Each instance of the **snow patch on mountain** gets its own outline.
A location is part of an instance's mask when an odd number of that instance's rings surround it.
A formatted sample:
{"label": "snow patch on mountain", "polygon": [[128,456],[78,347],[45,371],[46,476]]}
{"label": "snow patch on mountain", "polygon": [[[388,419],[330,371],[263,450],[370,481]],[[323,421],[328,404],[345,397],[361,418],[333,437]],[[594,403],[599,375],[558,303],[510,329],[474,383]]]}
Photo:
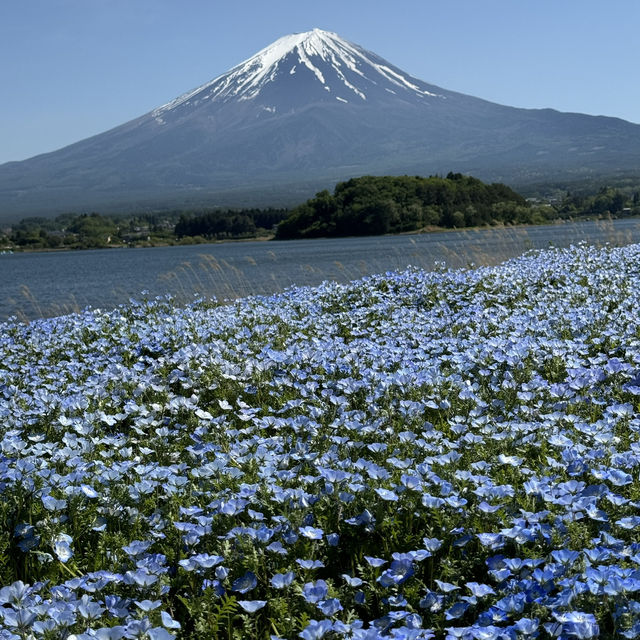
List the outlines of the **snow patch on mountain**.
{"label": "snow patch on mountain", "polygon": [[311,31],[284,36],[224,74],[160,107],[151,113],[155,118],[182,105],[188,104],[195,98],[221,102],[231,100],[252,100],[258,97],[263,89],[281,75],[297,76],[301,69],[308,68],[326,91],[337,90],[336,82],[362,100],[367,100],[367,91],[376,87],[384,87],[386,91],[396,94],[400,91],[405,91],[420,99],[426,97],[443,97],[422,88],[416,80],[398,70],[392,69],[378,56],[343,39],[334,33],[317,29]]}

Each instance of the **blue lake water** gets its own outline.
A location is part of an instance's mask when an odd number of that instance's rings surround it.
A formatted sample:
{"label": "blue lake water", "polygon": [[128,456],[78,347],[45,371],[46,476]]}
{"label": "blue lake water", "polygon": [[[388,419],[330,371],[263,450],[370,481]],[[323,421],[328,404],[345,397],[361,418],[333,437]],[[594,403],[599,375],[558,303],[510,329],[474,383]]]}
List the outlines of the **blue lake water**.
{"label": "blue lake water", "polygon": [[132,249],[116,249],[0,255],[0,321],[12,316],[25,320],[74,312],[89,306],[109,309],[147,292],[152,297],[169,294],[182,303],[201,295],[225,299],[257,294],[270,294],[294,285],[314,285],[326,280],[344,282],[374,273],[402,269],[409,265],[430,269],[442,262],[453,268],[476,264],[495,264],[534,248],[560,247],[581,242],[620,245],[640,242],[640,219],[608,220],[519,228],[494,228],[413,235],[307,240],[279,242],[246,242]]}

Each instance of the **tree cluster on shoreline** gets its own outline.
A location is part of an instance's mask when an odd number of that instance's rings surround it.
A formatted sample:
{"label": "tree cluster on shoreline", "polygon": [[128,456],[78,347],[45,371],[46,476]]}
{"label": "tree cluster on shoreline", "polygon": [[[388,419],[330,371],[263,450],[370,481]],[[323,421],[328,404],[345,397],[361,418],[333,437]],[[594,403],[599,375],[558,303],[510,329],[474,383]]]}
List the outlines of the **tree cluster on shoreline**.
{"label": "tree cluster on shoreline", "polygon": [[181,214],[180,218],[174,228],[174,233],[178,238],[197,237],[219,240],[231,238],[254,237],[272,229],[288,215],[288,209],[250,209],[238,211],[231,210],[225,211],[213,211],[198,215]]}
{"label": "tree cluster on shoreline", "polygon": [[153,246],[217,241],[221,240],[254,238],[272,235],[274,226],[287,216],[288,211],[283,209],[248,209],[238,210],[194,212],[180,211],[135,215],[108,215],[96,213],[84,214],[62,214],[55,218],[35,217],[25,218],[15,225],[3,236],[0,232],[0,243],[6,248],[42,250]]}
{"label": "tree cluster on shoreline", "polygon": [[294,209],[288,218],[278,225],[276,238],[281,239],[415,232],[434,228],[459,228],[503,224],[541,224],[555,219],[581,215],[620,214],[633,205],[640,214],[640,203],[637,192],[631,201],[622,192],[609,188],[602,188],[595,196],[573,196],[569,193],[559,206],[529,201],[502,183],[486,184],[476,178],[458,173],[449,173],[446,177],[434,176],[426,178],[416,176],[382,177],[366,176],[339,183],[332,194],[326,190]]}

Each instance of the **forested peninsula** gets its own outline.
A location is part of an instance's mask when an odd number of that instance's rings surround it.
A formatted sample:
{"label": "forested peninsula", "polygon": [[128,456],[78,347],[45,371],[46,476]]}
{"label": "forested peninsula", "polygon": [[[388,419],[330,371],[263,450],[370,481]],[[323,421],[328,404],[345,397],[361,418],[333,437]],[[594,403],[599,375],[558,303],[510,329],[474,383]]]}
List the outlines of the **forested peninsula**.
{"label": "forested peninsula", "polygon": [[520,195],[504,184],[486,184],[476,178],[458,173],[449,173],[446,177],[392,176],[365,176],[337,184],[333,194],[325,190],[293,210],[289,216],[278,225],[276,235],[278,239],[385,234],[418,231],[429,227],[458,228],[491,224],[538,223],[546,221],[539,208],[533,207]]}

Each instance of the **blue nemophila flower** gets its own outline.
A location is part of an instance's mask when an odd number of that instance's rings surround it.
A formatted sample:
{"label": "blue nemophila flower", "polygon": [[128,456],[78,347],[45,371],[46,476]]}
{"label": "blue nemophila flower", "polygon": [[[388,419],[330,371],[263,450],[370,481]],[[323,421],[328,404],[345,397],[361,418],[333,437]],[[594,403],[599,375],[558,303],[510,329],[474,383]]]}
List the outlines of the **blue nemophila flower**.
{"label": "blue nemophila flower", "polygon": [[607,548],[603,547],[595,547],[592,549],[584,549],[583,552],[589,562],[594,563],[604,563],[611,555],[611,550]]}
{"label": "blue nemophila flower", "polygon": [[599,637],[599,626],[594,615],[578,611],[570,611],[565,613],[559,613],[553,612],[553,616],[562,626],[562,630],[567,636],[581,640],[586,640]]}
{"label": "blue nemophila flower", "polygon": [[177,621],[172,618],[170,614],[163,610],[160,613],[163,626],[168,629],[181,629],[181,624]]}
{"label": "blue nemophila flower", "polygon": [[361,585],[363,584],[363,580],[357,577],[353,577],[348,575],[349,574],[342,574],[342,578],[346,581],[348,585],[352,587],[356,587]]}
{"label": "blue nemophila flower", "polygon": [[236,579],[232,584],[232,590],[243,594],[254,589],[257,585],[257,578],[255,574],[251,571],[247,571],[244,575]]}
{"label": "blue nemophila flower", "polygon": [[298,530],[302,536],[314,540],[321,540],[325,532],[321,529],[312,527],[313,526],[306,526],[298,528]]}
{"label": "blue nemophila flower", "polygon": [[105,609],[97,602],[85,594],[81,598],[76,607],[78,612],[84,618],[88,620],[95,620],[101,617]]}
{"label": "blue nemophila flower", "polygon": [[314,582],[306,583],[303,588],[302,593],[305,600],[310,603],[317,603],[320,601],[325,599],[328,593],[328,584],[323,580],[318,580]]}
{"label": "blue nemophila flower", "polygon": [[0,604],[8,604],[20,606],[20,605],[25,598],[32,593],[33,589],[30,585],[25,585],[22,581],[17,581],[8,586],[0,588]]}
{"label": "blue nemophila flower", "polygon": [[412,560],[409,559],[393,560],[390,567],[382,573],[378,580],[383,587],[388,587],[394,585],[398,585],[403,583],[416,573],[415,572]]}
{"label": "blue nemophila flower", "polygon": [[499,549],[503,547],[505,543],[503,534],[498,533],[480,533],[476,535],[483,547],[487,547],[493,550]]}
{"label": "blue nemophila flower", "polygon": [[419,606],[428,610],[435,613],[442,610],[445,602],[445,596],[441,595],[429,590],[428,589],[426,594],[419,602]]}
{"label": "blue nemophila flower", "polygon": [[165,628],[161,627],[152,627],[147,631],[147,635],[149,638],[149,640],[175,640],[176,636],[168,632]]}
{"label": "blue nemophila flower", "polygon": [[519,633],[526,638],[528,636],[534,636],[539,628],[539,620],[536,618],[521,618],[515,622],[515,627],[518,633]]}
{"label": "blue nemophila flower", "polygon": [[595,504],[591,503],[586,507],[585,511],[588,517],[591,519],[602,522],[607,522],[609,519],[606,511],[597,508]]}
{"label": "blue nemophila flower", "polygon": [[222,585],[219,579],[204,579],[202,582],[201,589],[203,592],[210,588],[217,596],[221,596],[225,595],[226,590]]}
{"label": "blue nemophila flower", "polygon": [[304,569],[309,570],[320,568],[325,566],[323,562],[319,560],[305,559],[296,559],[296,563]]}
{"label": "blue nemophila flower", "polygon": [[560,564],[565,565],[571,565],[578,560],[580,556],[580,552],[566,549],[562,549],[558,550],[551,551],[551,555],[554,560]]}
{"label": "blue nemophila flower", "polygon": [[588,566],[585,569],[585,575],[587,587],[590,593],[594,595],[601,595],[605,593],[605,587],[610,584],[611,579],[615,578],[608,569],[601,570]]}
{"label": "blue nemophila flower", "polygon": [[266,550],[275,553],[282,555],[287,555],[287,550],[285,549],[280,541],[276,541],[269,544],[266,548]]}
{"label": "blue nemophila flower", "polygon": [[264,607],[268,602],[264,600],[240,600],[236,603],[245,611],[249,613],[253,613],[258,610]]}
{"label": "blue nemophila flower", "polygon": [[624,496],[617,494],[612,493],[608,493],[604,496],[609,502],[615,506],[623,506],[629,504],[629,499]]}
{"label": "blue nemophila flower", "polygon": [[468,603],[459,601],[457,602],[445,611],[445,620],[451,620],[456,619],[462,617],[470,606]]}
{"label": "blue nemophila flower", "polygon": [[394,492],[390,490],[382,488],[376,488],[375,491],[383,500],[387,501],[391,501],[395,502],[399,500],[399,496]]}
{"label": "blue nemophila flower", "polygon": [[287,544],[292,545],[296,543],[298,539],[298,535],[295,531],[291,530],[287,531],[285,531],[282,535],[282,537],[283,541]]}
{"label": "blue nemophila flower", "polygon": [[376,568],[380,567],[387,563],[387,561],[383,559],[369,556],[365,555],[364,558],[369,565]]}
{"label": "blue nemophila flower", "polygon": [[92,531],[101,532],[101,531],[105,531],[107,526],[107,519],[101,516],[99,516],[94,520],[95,524],[91,528]]}
{"label": "blue nemophila flower", "polygon": [[621,528],[630,530],[640,526],[640,516],[628,516],[615,521],[615,524]]}
{"label": "blue nemophila flower", "polygon": [[229,516],[233,516],[243,512],[247,505],[247,501],[242,499],[233,499],[221,502],[218,508],[220,513]]}
{"label": "blue nemophila flower", "polygon": [[630,474],[619,469],[611,468],[606,468],[608,469],[593,470],[592,473],[596,478],[608,481],[615,486],[625,486],[633,482],[633,476]]}
{"label": "blue nemophila flower", "polygon": [[334,547],[338,546],[340,538],[339,534],[335,533],[331,533],[326,535],[327,543],[330,546]]}
{"label": "blue nemophila flower", "polygon": [[122,548],[127,555],[135,557],[141,555],[148,550],[152,543],[151,541],[146,541],[134,540]]}
{"label": "blue nemophila flower", "polygon": [[403,608],[408,606],[408,602],[401,593],[397,595],[393,595],[387,598],[383,599],[383,603],[386,603],[395,608]]}
{"label": "blue nemophila flower", "polygon": [[123,618],[128,615],[128,608],[129,602],[117,596],[111,595],[106,595],[104,598],[104,604],[107,610],[111,615],[116,617]]}
{"label": "blue nemophila flower", "polygon": [[439,549],[442,545],[442,541],[436,538],[429,538],[425,537],[423,540],[424,547],[430,552],[433,553]]}
{"label": "blue nemophila flower", "polygon": [[495,595],[496,593],[494,589],[490,586],[485,584],[480,584],[476,582],[468,582],[465,586],[471,591],[472,595],[480,598],[490,594]]}
{"label": "blue nemophila flower", "polygon": [[484,500],[478,504],[477,508],[481,511],[485,513],[494,513],[502,508],[502,505],[490,505]]}
{"label": "blue nemophila flower", "polygon": [[[24,609],[20,609],[16,610],[3,608],[2,611],[3,622],[6,624],[6,628],[11,628],[23,631],[28,630],[36,619],[38,613]],[[20,637],[14,634],[5,636],[12,639]]]}
{"label": "blue nemophila flower", "polygon": [[500,557],[499,564],[502,564],[511,571],[515,572],[519,571],[524,567],[529,566],[529,563],[524,560],[520,558],[514,558]]}
{"label": "blue nemophila flower", "polygon": [[25,524],[15,526],[14,531],[14,535],[19,537],[18,546],[22,552],[26,552],[36,548],[39,546],[42,537],[36,534],[36,530],[34,526]]}
{"label": "blue nemophila flower", "polygon": [[56,556],[61,562],[66,563],[74,554],[71,545],[73,541],[72,537],[61,532],[53,541],[52,547]]}
{"label": "blue nemophila flower", "polygon": [[435,582],[440,590],[445,593],[449,593],[456,590],[460,589],[461,588],[453,584],[435,579]]}
{"label": "blue nemophila flower", "polygon": [[317,621],[312,619],[302,632],[301,631],[297,636],[303,640],[319,640],[332,630],[332,623],[328,620]]}
{"label": "blue nemophila flower", "polygon": [[444,500],[445,503],[454,508],[460,508],[466,505],[468,501],[464,498],[454,495],[450,495],[452,496],[447,496]]}
{"label": "blue nemophila flower", "polygon": [[407,474],[401,474],[401,481],[402,485],[408,489],[413,490],[421,490],[423,485],[422,480],[419,476],[415,475]]}
{"label": "blue nemophila flower", "polygon": [[89,485],[85,484],[81,484],[81,489],[83,494],[87,497],[93,499],[98,498],[100,494],[92,487]]}
{"label": "blue nemophila flower", "polygon": [[445,503],[444,499],[428,494],[423,494],[421,498],[421,503],[422,501],[423,506],[430,508],[438,509],[442,507]]}
{"label": "blue nemophila flower", "polygon": [[145,568],[141,568],[134,571],[127,571],[124,575],[123,582],[126,584],[134,584],[143,587],[150,586],[158,581],[158,576],[151,572]]}
{"label": "blue nemophila flower", "polygon": [[192,571],[196,569],[209,569],[218,565],[225,560],[222,556],[205,554],[197,554],[189,558],[180,560],[178,564],[188,571]]}
{"label": "blue nemophila flower", "polygon": [[321,610],[324,615],[329,616],[333,616],[339,611],[343,610],[342,606],[339,599],[335,598],[329,598],[331,599],[322,600],[317,603],[317,608]]}
{"label": "blue nemophila flower", "polygon": [[220,580],[224,580],[228,577],[229,571],[230,570],[226,567],[222,566],[216,566],[215,569],[214,573],[217,579]]}
{"label": "blue nemophila flower", "polygon": [[270,581],[272,586],[278,589],[282,589],[290,585],[293,581],[295,576],[293,572],[288,572],[281,574],[276,574],[272,577]]}
{"label": "blue nemophila flower", "polygon": [[[416,549],[418,550],[413,550],[408,554],[412,560],[417,562],[421,562],[428,558],[432,557],[433,555],[431,552],[425,549]],[[396,555],[398,554],[394,554],[394,556]]]}
{"label": "blue nemophila flower", "polygon": [[344,520],[347,524],[356,525],[368,525],[375,522],[375,518],[367,508],[362,513],[355,517]]}
{"label": "blue nemophila flower", "polygon": [[42,501],[43,505],[47,510],[52,511],[59,511],[65,509],[67,505],[67,501],[63,499],[56,499],[50,495],[42,496]]}
{"label": "blue nemophila flower", "polygon": [[163,603],[159,600],[152,601],[146,599],[142,601],[135,601],[136,606],[144,612],[148,612],[157,609]]}
{"label": "blue nemophila flower", "polygon": [[519,594],[511,594],[497,601],[494,606],[498,609],[510,615],[523,613],[527,597],[523,592]]}

